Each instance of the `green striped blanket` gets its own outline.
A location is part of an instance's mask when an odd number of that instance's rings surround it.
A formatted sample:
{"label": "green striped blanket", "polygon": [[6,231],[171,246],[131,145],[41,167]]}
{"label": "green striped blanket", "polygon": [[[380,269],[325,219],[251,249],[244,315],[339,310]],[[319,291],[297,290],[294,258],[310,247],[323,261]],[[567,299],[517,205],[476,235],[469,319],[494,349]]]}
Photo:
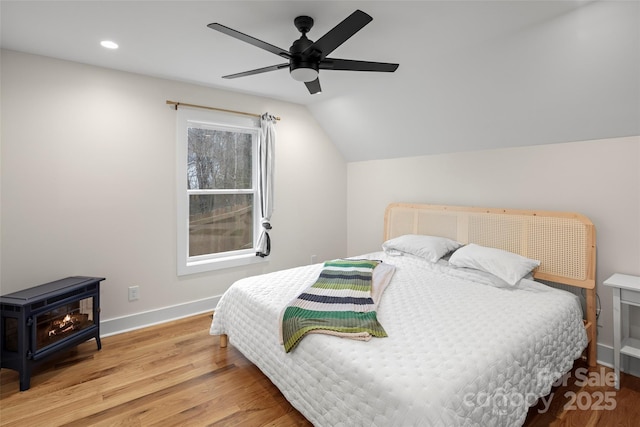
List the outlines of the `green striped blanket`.
{"label": "green striped blanket", "polygon": [[281,338],[286,352],[290,352],[307,333],[322,333],[361,340],[369,340],[371,336],[380,337],[388,336],[378,321],[376,315],[377,301],[372,300],[372,277],[374,269],[381,262],[373,260],[356,260],[340,259],[326,262],[316,282],[301,294],[285,308],[281,320]]}

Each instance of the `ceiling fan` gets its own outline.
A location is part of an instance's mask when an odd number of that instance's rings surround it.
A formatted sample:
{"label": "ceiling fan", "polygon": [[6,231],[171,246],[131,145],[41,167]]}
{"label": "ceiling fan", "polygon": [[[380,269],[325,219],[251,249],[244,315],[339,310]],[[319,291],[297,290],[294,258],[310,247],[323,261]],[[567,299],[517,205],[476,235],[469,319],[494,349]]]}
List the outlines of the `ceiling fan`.
{"label": "ceiling fan", "polygon": [[300,38],[294,41],[288,51],[217,23],[210,23],[208,27],[287,59],[289,62],[224,76],[223,78],[230,79],[288,68],[293,79],[304,82],[310,93],[313,94],[321,92],[320,82],[318,76],[320,69],[333,70],[357,71],[392,72],[398,68],[399,64],[331,58],[326,57],[333,51],[374,19],[358,9],[315,42],[305,37],[315,23],[310,16],[298,16],[294,21],[294,25],[303,34]]}

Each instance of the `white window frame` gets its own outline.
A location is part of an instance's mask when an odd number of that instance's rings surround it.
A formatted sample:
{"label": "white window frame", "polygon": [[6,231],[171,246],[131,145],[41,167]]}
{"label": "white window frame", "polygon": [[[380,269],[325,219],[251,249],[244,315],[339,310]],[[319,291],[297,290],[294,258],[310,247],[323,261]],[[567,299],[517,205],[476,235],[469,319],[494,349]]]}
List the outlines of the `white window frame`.
{"label": "white window frame", "polygon": [[[180,107],[177,112],[177,165],[176,169],[177,201],[177,272],[179,276],[267,262],[264,258],[256,256],[256,245],[260,227],[260,205],[257,191],[258,185],[258,156],[257,145],[259,134],[259,119],[255,119],[217,112]],[[223,130],[239,130],[253,135],[252,160],[252,189],[245,192],[254,194],[253,203],[253,248],[213,254],[195,256],[189,257],[189,192],[187,184],[188,128],[191,122],[205,126]],[[230,190],[198,190],[199,193],[222,194]],[[236,194],[244,191],[231,190]]]}

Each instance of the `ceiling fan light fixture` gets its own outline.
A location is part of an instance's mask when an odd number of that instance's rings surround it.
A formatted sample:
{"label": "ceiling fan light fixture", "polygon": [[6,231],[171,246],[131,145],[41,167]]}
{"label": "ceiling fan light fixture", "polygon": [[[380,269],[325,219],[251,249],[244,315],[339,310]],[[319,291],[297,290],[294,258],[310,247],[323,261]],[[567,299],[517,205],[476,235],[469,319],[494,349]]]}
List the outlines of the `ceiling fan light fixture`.
{"label": "ceiling fan light fixture", "polygon": [[301,67],[299,68],[293,69],[289,72],[294,80],[302,82],[310,82],[316,80],[318,77],[318,69]]}

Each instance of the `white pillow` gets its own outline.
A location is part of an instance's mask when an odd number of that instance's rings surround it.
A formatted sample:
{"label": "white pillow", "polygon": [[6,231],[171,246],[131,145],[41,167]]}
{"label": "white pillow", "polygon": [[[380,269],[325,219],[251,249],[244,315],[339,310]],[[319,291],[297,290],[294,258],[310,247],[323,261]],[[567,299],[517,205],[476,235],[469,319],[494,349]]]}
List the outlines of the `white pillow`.
{"label": "white pillow", "polygon": [[408,234],[410,235],[404,235],[385,241],[382,246],[384,251],[391,254],[394,251],[413,255],[434,263],[451,251],[459,248],[463,244],[450,239],[442,237]]}
{"label": "white pillow", "polygon": [[517,284],[520,280],[534,269],[540,265],[540,261],[527,258],[514,253],[498,249],[481,246],[473,243],[465,246],[453,253],[449,260],[450,264],[457,267],[465,267],[472,268],[490,273],[500,278],[512,286]]}

